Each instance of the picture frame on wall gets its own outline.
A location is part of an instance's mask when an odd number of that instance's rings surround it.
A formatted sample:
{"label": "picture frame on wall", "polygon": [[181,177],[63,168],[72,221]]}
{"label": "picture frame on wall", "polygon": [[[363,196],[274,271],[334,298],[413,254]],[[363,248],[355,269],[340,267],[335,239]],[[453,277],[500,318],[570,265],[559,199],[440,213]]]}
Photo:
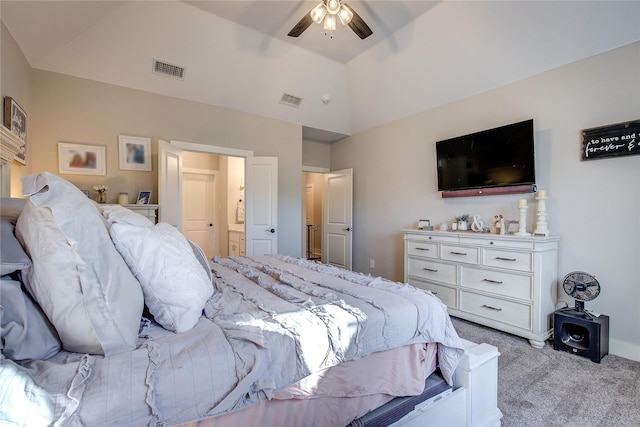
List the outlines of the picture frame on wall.
{"label": "picture frame on wall", "polygon": [[135,203],[141,205],[139,204],[145,205],[150,204],[151,192],[152,191],[140,191],[138,195],[137,202]]}
{"label": "picture frame on wall", "polygon": [[152,171],[151,160],[151,138],[119,135],[119,167],[121,170]]}
{"label": "picture frame on wall", "polygon": [[74,143],[60,142],[58,145],[58,152],[59,174],[94,175],[106,175],[106,146],[101,146],[80,144]]}
{"label": "picture frame on wall", "polygon": [[27,117],[26,113],[12,97],[6,96],[4,98],[4,119],[3,123],[6,128],[21,141],[20,151],[15,156],[15,160],[23,164],[26,164],[26,153],[27,131]]}

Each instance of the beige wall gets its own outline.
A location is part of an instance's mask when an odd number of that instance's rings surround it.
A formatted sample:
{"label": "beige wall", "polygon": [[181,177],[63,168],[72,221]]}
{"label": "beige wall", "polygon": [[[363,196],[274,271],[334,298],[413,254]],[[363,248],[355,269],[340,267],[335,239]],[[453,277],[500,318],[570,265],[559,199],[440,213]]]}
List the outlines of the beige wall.
{"label": "beige wall", "polygon": [[331,163],[331,144],[320,142],[303,140],[303,153],[302,162],[304,166],[308,167],[330,169]]}
{"label": "beige wall", "polygon": [[[299,256],[301,249],[300,190],[302,149],[300,125],[292,124],[225,109],[39,70],[32,70],[32,106],[30,130],[30,148],[34,151],[32,166],[34,174],[47,170],[58,174],[57,145],[60,141],[106,146],[107,176],[61,175],[84,190],[96,184],[106,184],[110,188],[108,201],[113,202],[121,190],[135,195],[140,189],[152,189],[152,202],[157,202],[157,140],[174,140],[254,151],[254,155],[275,156],[279,158],[279,216],[278,223],[280,252]],[[119,169],[118,152],[118,134],[151,137],[153,172],[123,171]]]}
{"label": "beige wall", "polygon": [[[485,221],[500,213],[508,219],[518,219],[517,200],[524,195],[495,196],[443,199],[437,191],[435,164],[435,141],[530,118],[534,119],[538,187],[548,190],[548,226],[552,233],[561,236],[558,275],[560,281],[570,271],[581,270],[597,275],[603,289],[599,298],[587,303],[587,307],[611,316],[611,352],[640,360],[640,224],[640,155],[580,162],[580,130],[640,118],[640,43],[636,43],[549,72],[357,134],[334,144],[331,151],[332,169],[354,168],[354,239],[353,252],[354,270],[403,280],[403,253],[402,228],[416,228],[418,219],[430,219],[433,224],[452,221],[455,216],[463,213],[480,214]],[[535,223],[535,209],[528,209],[529,231]],[[369,259],[375,259],[376,269],[369,269]],[[529,204],[535,206],[533,195],[528,194]]]}
{"label": "beige wall", "polygon": [[[32,119],[30,114],[31,110],[31,69],[26,59],[13,38],[6,28],[3,22],[1,23],[0,38],[0,94],[3,100],[7,96],[13,98],[27,114],[27,140],[26,165],[16,162],[11,165],[11,195],[18,198],[21,194],[21,178],[30,174],[31,168],[31,158],[33,151],[30,141],[32,137],[30,133],[30,126]],[[3,124],[4,122],[4,108],[2,110]]]}

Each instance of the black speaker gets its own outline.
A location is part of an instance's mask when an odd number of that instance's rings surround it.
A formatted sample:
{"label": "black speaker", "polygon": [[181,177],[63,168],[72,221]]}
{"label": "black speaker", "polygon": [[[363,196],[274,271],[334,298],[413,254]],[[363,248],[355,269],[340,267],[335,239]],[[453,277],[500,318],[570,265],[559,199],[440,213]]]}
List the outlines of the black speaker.
{"label": "black speaker", "polygon": [[589,358],[593,361],[599,363],[604,355],[608,354],[609,346],[609,316],[601,315],[598,317],[590,316],[583,312],[572,309],[557,310],[554,314],[554,349],[565,351]]}

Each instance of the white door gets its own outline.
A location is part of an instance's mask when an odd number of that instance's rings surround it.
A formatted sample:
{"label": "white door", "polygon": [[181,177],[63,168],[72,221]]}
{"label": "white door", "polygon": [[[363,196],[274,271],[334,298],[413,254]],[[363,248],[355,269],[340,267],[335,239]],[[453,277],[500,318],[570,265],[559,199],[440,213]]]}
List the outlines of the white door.
{"label": "white door", "polygon": [[217,236],[215,212],[215,202],[216,198],[215,187],[215,175],[211,173],[207,173],[189,172],[185,170],[183,174],[182,184],[183,220],[182,225],[184,235],[190,240],[196,243],[204,252],[208,259],[219,253],[217,245]]}
{"label": "white door", "polygon": [[277,190],[278,166],[276,157],[247,157],[246,162],[245,212],[246,256],[277,253]]}
{"label": "white door", "polygon": [[353,191],[353,172],[351,168],[339,171],[335,171],[325,174],[324,181],[323,216],[324,243],[323,248],[324,262],[348,270],[352,270],[352,232],[353,228],[352,219]]}
{"label": "white door", "polygon": [[158,170],[158,180],[159,222],[166,222],[180,229],[182,224],[181,202],[182,200],[182,150],[171,145],[165,141],[159,140],[158,149],[158,161],[159,165]]}

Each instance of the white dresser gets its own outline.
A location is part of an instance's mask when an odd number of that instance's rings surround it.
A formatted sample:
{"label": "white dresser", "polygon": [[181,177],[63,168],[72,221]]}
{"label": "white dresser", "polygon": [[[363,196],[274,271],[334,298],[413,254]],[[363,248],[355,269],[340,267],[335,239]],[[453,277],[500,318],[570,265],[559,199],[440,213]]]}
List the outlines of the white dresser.
{"label": "white dresser", "polygon": [[157,223],[159,205],[155,204],[123,204],[119,205],[140,214],[148,218],[153,224]]}
{"label": "white dresser", "polygon": [[452,232],[404,230],[404,281],[414,286],[432,291],[447,305],[450,315],[471,321],[527,338],[533,347],[542,348],[552,332],[552,317],[555,309],[558,278],[557,273],[557,254],[559,237],[523,237],[512,235],[481,234],[472,232]]}

